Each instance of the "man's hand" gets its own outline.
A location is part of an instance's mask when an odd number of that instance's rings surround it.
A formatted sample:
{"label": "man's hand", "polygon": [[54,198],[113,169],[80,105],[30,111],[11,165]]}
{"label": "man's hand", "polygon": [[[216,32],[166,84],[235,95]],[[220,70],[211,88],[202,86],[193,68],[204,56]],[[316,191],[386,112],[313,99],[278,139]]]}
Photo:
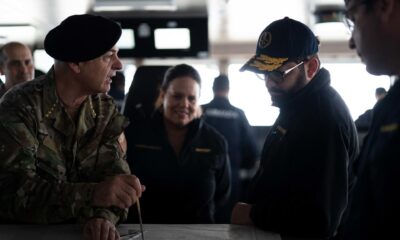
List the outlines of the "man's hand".
{"label": "man's hand", "polygon": [[114,225],[114,224],[107,220],[102,218],[92,218],[85,223],[83,232],[84,234],[84,239],[87,240],[119,240],[120,238],[119,234]]}
{"label": "man's hand", "polygon": [[250,213],[252,206],[252,205],[246,203],[238,202],[234,207],[232,212],[231,221],[232,224],[245,225],[253,225],[253,223],[250,217]]}
{"label": "man's hand", "polygon": [[92,202],[93,206],[98,207],[108,207],[115,206],[121,208],[128,208],[133,205],[145,189],[141,184],[139,180],[136,176],[132,175],[117,175],[97,184],[94,190]]}

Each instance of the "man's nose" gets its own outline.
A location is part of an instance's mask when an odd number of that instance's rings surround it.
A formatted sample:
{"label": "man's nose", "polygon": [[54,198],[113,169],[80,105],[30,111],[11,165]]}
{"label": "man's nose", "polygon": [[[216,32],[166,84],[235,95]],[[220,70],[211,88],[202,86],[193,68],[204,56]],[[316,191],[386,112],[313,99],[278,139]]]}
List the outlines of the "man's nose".
{"label": "man's nose", "polygon": [[187,107],[189,104],[190,103],[188,99],[186,98],[182,98],[180,101],[180,105],[183,106]]}
{"label": "man's nose", "polygon": [[123,65],[119,57],[118,56],[114,57],[116,58],[114,63],[113,65],[113,69],[116,70],[121,70],[123,67]]}

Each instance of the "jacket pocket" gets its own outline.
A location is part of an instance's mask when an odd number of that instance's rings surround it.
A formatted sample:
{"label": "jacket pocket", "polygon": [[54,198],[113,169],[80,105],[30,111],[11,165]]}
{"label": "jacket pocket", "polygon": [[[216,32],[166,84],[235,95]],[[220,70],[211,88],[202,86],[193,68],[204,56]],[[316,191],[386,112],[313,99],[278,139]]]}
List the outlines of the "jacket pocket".
{"label": "jacket pocket", "polygon": [[66,179],[66,170],[65,161],[58,156],[55,152],[48,148],[44,145],[40,145],[37,152],[37,160],[36,164],[38,175],[42,178],[48,180],[52,180],[65,181]]}

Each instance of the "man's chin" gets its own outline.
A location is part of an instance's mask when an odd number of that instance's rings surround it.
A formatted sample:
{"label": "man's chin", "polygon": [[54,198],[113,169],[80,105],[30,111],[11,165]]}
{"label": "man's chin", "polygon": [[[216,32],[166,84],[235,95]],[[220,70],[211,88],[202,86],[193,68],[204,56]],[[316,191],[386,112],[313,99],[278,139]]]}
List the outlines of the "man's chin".
{"label": "man's chin", "polygon": [[272,106],[279,107],[281,107],[287,100],[288,99],[284,96],[280,95],[278,96],[272,96],[271,98]]}
{"label": "man's chin", "polygon": [[107,93],[111,90],[111,86],[107,84],[106,84],[104,85],[103,85],[101,90],[99,91],[102,93]]}
{"label": "man's chin", "polygon": [[278,103],[282,101],[282,97],[280,96],[271,96],[271,100],[273,104],[274,104]]}

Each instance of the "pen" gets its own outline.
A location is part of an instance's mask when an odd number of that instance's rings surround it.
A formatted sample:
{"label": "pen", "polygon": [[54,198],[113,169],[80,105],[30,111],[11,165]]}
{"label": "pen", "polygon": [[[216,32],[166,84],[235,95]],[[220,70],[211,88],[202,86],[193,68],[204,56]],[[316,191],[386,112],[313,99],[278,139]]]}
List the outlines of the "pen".
{"label": "pen", "polygon": [[144,236],[143,225],[142,221],[141,210],[139,198],[137,198],[137,209],[139,218],[140,228],[142,239],[143,240],[144,240]]}

